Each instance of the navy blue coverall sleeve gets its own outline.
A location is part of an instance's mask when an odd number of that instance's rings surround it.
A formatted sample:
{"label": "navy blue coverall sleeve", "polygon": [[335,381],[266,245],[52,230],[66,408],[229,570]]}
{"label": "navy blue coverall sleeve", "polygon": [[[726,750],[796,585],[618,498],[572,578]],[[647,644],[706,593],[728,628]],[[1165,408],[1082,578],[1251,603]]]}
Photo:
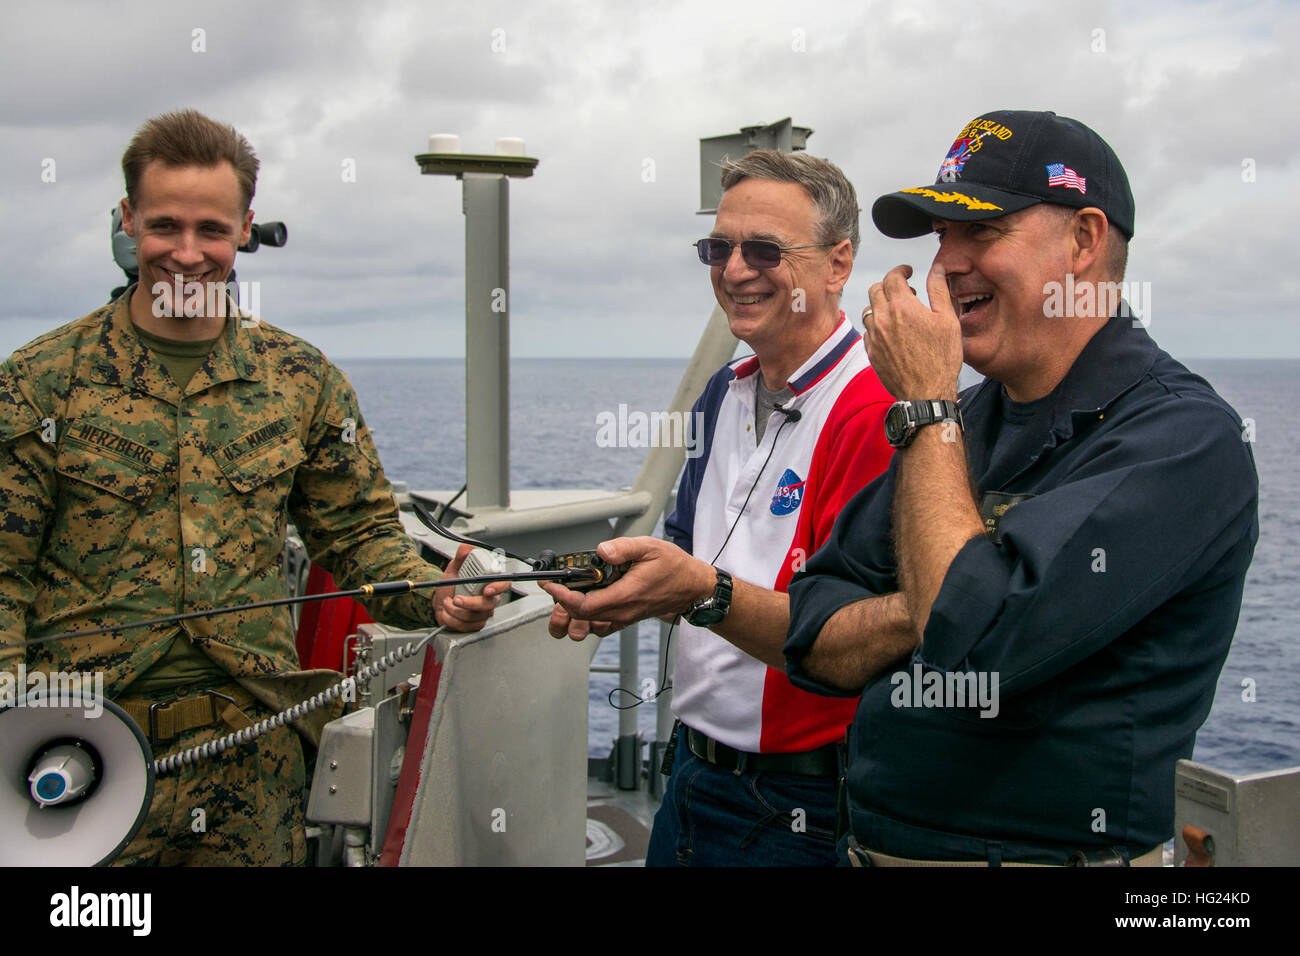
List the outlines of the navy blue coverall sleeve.
{"label": "navy blue coverall sleeve", "polygon": [[[1122,635],[1158,607],[1201,579],[1248,531],[1252,545],[1256,535],[1257,478],[1253,458],[1238,421],[1223,407],[1195,397],[1173,396],[1123,413],[1066,473],[1036,488],[1034,497],[1012,506],[1001,519],[1001,545],[981,535],[967,542],[952,561],[931,611],[918,656],[931,669],[998,671],[1003,695],[1013,695],[1047,681]],[[887,546],[892,489],[870,486],[842,514],[831,538],[791,586],[792,614],[786,652],[792,682],[811,691],[841,695],[843,691],[818,684],[802,671],[801,663],[829,616],[852,600],[897,589],[896,582],[882,564]]]}

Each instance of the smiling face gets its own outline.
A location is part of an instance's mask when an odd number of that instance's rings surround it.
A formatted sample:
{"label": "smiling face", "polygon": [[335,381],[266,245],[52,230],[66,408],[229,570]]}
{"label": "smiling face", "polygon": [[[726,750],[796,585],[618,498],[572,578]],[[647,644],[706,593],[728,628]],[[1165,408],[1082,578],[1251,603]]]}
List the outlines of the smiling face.
{"label": "smiling face", "polygon": [[1023,380],[1060,350],[1064,339],[1074,337],[1060,324],[1071,319],[1044,318],[1045,283],[1063,281],[1071,266],[1071,239],[1067,224],[1053,207],[1040,204],[996,219],[973,222],[934,221],[940,244],[934,263],[944,266],[954,307],[961,324],[964,362],[989,377],[1010,385]]}
{"label": "smiling face", "polygon": [[171,287],[179,274],[183,282],[224,283],[232,273],[237,247],[248,241],[253,213],[243,210],[242,196],[233,166],[227,161],[211,167],[166,165],[156,160],[147,165],[141,175],[134,205],[122,200],[123,230],[135,240],[140,283],[132,300],[132,316],[137,325],[161,335],[179,338],[210,337],[218,334],[225,321],[217,317],[181,315],[160,320],[154,313],[154,287],[158,282]]}
{"label": "smiling face", "polygon": [[826,338],[838,320],[836,296],[847,279],[852,260],[851,245],[847,239],[832,247],[808,248],[782,253],[780,264],[772,269],[755,269],[744,261],[739,244],[743,240],[769,240],[782,247],[806,246],[819,242],[815,232],[817,213],[808,192],[796,183],[750,178],[737,183],[721,196],[712,237],[725,238],[735,243],[726,266],[710,268],[716,299],[726,312],[733,335],[750,345],[764,362],[764,353],[802,351],[804,340],[815,340],[808,355]]}

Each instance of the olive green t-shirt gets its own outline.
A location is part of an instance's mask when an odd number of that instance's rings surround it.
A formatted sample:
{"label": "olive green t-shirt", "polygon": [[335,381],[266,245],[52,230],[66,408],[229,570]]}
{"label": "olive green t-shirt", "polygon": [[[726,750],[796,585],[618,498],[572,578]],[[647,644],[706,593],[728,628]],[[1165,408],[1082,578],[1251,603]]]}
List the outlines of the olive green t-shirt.
{"label": "olive green t-shirt", "polygon": [[207,356],[221,336],[199,341],[182,341],[159,337],[134,325],[135,332],[143,344],[147,346],[165,367],[183,391],[187,386],[189,381],[206,360]]}
{"label": "olive green t-shirt", "polygon": [[[195,690],[218,686],[231,680],[224,670],[199,650],[178,630],[165,655],[131,684],[125,693],[132,696],[155,696],[183,687],[191,687]],[[155,335],[135,326],[136,334],[160,361],[183,391],[192,377],[202,365],[220,337],[201,341],[179,341]]]}

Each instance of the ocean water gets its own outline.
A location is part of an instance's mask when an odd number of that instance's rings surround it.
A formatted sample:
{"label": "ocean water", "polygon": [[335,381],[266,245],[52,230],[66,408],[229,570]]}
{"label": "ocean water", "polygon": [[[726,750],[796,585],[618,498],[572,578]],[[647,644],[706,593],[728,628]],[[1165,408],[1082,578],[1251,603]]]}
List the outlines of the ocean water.
{"label": "ocean water", "polygon": [[[1254,448],[1260,479],[1260,537],[1246,585],[1236,637],[1219,681],[1214,708],[1198,737],[1195,759],[1232,772],[1253,772],[1300,765],[1300,437],[1292,416],[1300,401],[1300,360],[1204,360],[1184,363],[1210,381],[1254,429]],[[624,488],[633,484],[645,450],[599,447],[597,415],[626,405],[629,413],[666,410],[686,364],[685,360],[641,359],[562,360],[514,359],[511,374],[511,488],[581,487]],[[355,387],[390,479],[405,480],[410,488],[459,488],[464,480],[464,369],[461,360],[339,360]],[[592,675],[589,753],[604,757],[617,733],[617,713],[605,701],[617,675]],[[640,633],[640,677],[661,678],[657,666],[658,623],[642,622]],[[639,707],[639,728],[646,739],[654,738],[654,707]],[[605,640],[595,663],[617,665],[617,640]]]}

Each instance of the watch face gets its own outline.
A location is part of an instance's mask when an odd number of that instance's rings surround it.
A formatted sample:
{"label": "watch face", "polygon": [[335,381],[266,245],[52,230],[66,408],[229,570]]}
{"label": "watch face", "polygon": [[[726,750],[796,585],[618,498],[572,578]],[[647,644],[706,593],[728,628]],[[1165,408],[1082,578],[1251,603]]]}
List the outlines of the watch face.
{"label": "watch face", "polygon": [[906,412],[902,403],[896,403],[888,410],[885,421],[886,438],[891,445],[896,446],[905,439],[908,431],[908,425]]}
{"label": "watch face", "polygon": [[698,609],[690,614],[687,619],[690,624],[697,627],[709,627],[720,622],[725,616],[726,612],[714,607],[704,607]]}

